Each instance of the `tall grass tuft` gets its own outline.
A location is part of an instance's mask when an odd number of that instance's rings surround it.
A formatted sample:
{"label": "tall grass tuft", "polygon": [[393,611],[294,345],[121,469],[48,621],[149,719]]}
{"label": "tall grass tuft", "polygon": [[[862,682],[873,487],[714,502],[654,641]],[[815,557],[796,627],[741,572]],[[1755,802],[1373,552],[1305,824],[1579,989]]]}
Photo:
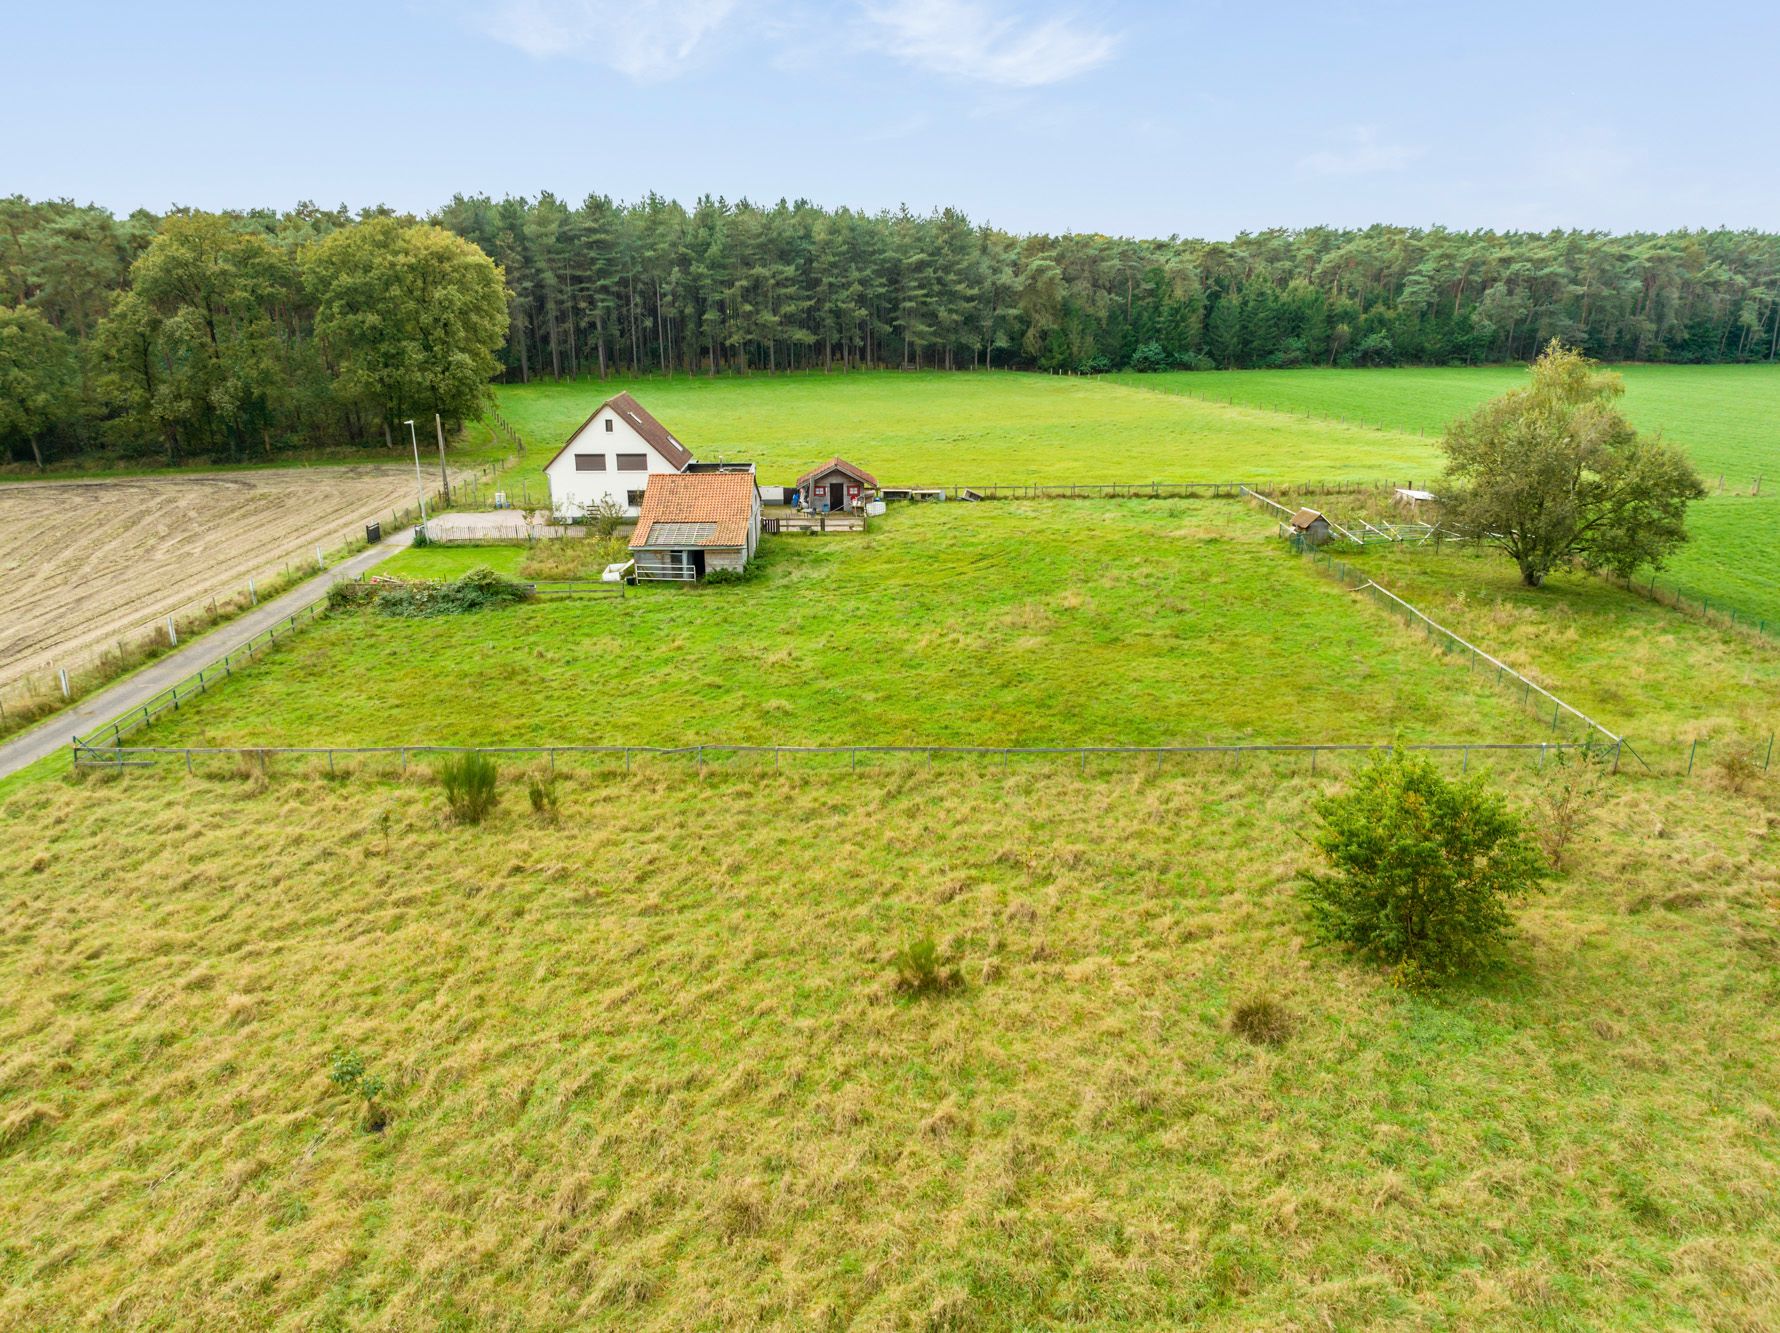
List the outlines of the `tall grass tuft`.
{"label": "tall grass tuft", "polygon": [[498,803],[497,768],[493,761],[479,752],[469,751],[447,758],[440,766],[438,774],[452,818],[456,823],[479,826]]}
{"label": "tall grass tuft", "polygon": [[533,774],[528,781],[528,796],[533,813],[544,823],[554,823],[557,817],[558,797],[556,780],[553,774]]}
{"label": "tall grass tuft", "polygon": [[914,996],[936,995],[962,987],[965,981],[959,968],[942,963],[938,946],[930,932],[924,932],[907,940],[893,957],[896,989],[901,993]]}
{"label": "tall grass tuft", "polygon": [[1243,999],[1232,1008],[1230,1016],[1230,1028],[1235,1034],[1256,1045],[1277,1046],[1284,1044],[1291,1036],[1296,1026],[1295,1018],[1284,1006],[1270,996],[1258,995]]}

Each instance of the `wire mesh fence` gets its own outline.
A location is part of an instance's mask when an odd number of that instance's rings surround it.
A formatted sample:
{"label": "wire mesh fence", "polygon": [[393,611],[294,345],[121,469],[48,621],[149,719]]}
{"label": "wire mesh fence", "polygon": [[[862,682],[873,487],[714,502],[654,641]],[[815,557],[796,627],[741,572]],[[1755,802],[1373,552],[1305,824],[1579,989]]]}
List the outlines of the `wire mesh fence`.
{"label": "wire mesh fence", "polygon": [[1647,579],[1625,579],[1609,573],[1602,573],[1609,582],[1688,615],[1696,616],[1716,624],[1748,632],[1771,642],[1780,640],[1780,622],[1739,609],[1723,598],[1716,599],[1675,584],[1664,585],[1654,576]]}
{"label": "wire mesh fence", "polygon": [[1512,667],[1432,619],[1410,603],[1373,581],[1366,573],[1324,552],[1300,548],[1312,563],[1355,592],[1362,592],[1425,635],[1430,643],[1449,655],[1463,656],[1470,671],[1503,688],[1542,719],[1548,717],[1553,735],[1560,735],[1567,729],[1637,757],[1623,738]]}
{"label": "wire mesh fence", "polygon": [[[882,488],[888,495],[966,500],[1063,499],[1133,499],[1240,498],[1261,484],[1236,481],[1159,481],[1153,480],[1094,483],[1037,481],[1021,483],[957,484],[921,486],[887,485]],[[1269,483],[1270,488],[1287,493],[1359,494],[1408,485],[1404,482],[1347,479],[1315,482]]]}
{"label": "wire mesh fence", "polygon": [[96,751],[121,744],[123,738],[140,730],[162,714],[177,711],[232,676],[237,671],[320,614],[324,602],[312,603],[257,634],[219,660],[165,689],[143,704],[74,740],[76,753]]}
{"label": "wire mesh fence", "polygon": [[1461,773],[1504,759],[1540,769],[1563,755],[1585,754],[1610,767],[1613,750],[1591,741],[1390,743],[1386,742],[1245,743],[1157,746],[791,745],[713,743],[677,746],[576,744],[459,746],[426,744],[391,746],[92,746],[76,741],[72,757],[76,769],[123,770],[172,766],[191,774],[392,775],[425,769],[448,758],[474,753],[511,766],[624,773],[667,767],[694,773],[797,771],[834,773],[894,769],[969,769],[984,772],[1049,769],[1086,775],[1110,770],[1164,772],[1184,769],[1194,761],[1285,762],[1315,776],[1334,765],[1398,751],[1443,756]]}

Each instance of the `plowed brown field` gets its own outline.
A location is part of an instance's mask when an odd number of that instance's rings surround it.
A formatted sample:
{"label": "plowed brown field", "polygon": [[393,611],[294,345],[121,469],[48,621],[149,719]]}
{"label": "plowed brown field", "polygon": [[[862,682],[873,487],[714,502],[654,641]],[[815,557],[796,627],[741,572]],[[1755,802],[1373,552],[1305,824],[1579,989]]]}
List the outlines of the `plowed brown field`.
{"label": "plowed brown field", "polygon": [[329,468],[0,485],[0,687],[61,666],[75,667],[125,636],[138,634],[167,615],[194,610],[209,599],[242,591],[248,577],[263,577],[325,549],[363,535],[363,523],[380,518],[387,526],[392,508],[411,505],[415,492],[414,472],[397,466],[354,466]]}

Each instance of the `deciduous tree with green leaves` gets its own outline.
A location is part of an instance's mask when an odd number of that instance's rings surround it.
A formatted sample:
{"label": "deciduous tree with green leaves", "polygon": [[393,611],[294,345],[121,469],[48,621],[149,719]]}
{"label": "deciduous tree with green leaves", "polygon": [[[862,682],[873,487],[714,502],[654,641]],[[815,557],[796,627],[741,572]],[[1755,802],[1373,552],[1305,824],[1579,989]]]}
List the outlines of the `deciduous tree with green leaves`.
{"label": "deciduous tree with green leaves", "polygon": [[22,306],[0,309],[0,441],[10,446],[19,441],[28,445],[38,469],[44,468],[43,435],[76,413],[75,346],[34,309]]}
{"label": "deciduous tree with green leaves", "polygon": [[1305,871],[1301,882],[1313,932],[1323,940],[1347,944],[1391,967],[1398,983],[1411,987],[1436,984],[1487,959],[1512,928],[1511,905],[1539,888],[1549,869],[1520,817],[1480,778],[1448,780],[1424,757],[1396,750],[1366,766],[1346,790],[1323,798],[1314,804],[1320,825],[1310,839],[1328,868]]}
{"label": "deciduous tree with green leaves", "polygon": [[1515,558],[1526,586],[1538,588],[1551,570],[1568,561],[1630,577],[1640,567],[1660,568],[1667,555],[1686,539],[1686,504],[1706,493],[1697,474],[1681,451],[1659,439],[1641,437],[1615,405],[1624,388],[1621,379],[1554,339],[1533,366],[1531,384],[1498,397],[1448,429],[1443,446],[1447,456],[1446,503],[1450,523]]}
{"label": "deciduous tree with green leaves", "polygon": [[500,269],[474,244],[432,225],[410,225],[382,216],[332,233],[303,254],[304,279],[315,308],[314,331],[336,373],[336,391],[360,402],[388,426],[403,417],[435,412],[454,422],[476,416],[485,405],[489,380],[500,370],[495,354],[507,337],[508,297]]}

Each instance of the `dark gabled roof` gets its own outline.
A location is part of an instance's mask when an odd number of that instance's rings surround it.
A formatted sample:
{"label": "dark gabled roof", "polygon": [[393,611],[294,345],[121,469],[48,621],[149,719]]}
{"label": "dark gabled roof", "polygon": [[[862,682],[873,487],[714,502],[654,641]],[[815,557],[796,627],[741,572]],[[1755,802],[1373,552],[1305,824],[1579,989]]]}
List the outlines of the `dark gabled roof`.
{"label": "dark gabled roof", "polygon": [[609,407],[636,430],[653,449],[678,471],[683,471],[693,460],[693,454],[682,444],[628,392],[621,392],[597,406],[589,416],[572,432],[563,445],[543,466],[547,470],[602,411]]}
{"label": "dark gabled roof", "polygon": [[800,489],[817,478],[833,471],[839,471],[853,478],[865,486],[875,489],[880,484],[872,474],[836,456],[827,463],[812,469],[799,477],[795,485]]}
{"label": "dark gabled roof", "polygon": [[[735,548],[745,546],[751,529],[757,488],[752,472],[695,473],[651,475],[646,486],[637,524],[628,545],[632,551],[669,546],[692,548]],[[655,534],[664,527],[670,530],[659,539]]]}

